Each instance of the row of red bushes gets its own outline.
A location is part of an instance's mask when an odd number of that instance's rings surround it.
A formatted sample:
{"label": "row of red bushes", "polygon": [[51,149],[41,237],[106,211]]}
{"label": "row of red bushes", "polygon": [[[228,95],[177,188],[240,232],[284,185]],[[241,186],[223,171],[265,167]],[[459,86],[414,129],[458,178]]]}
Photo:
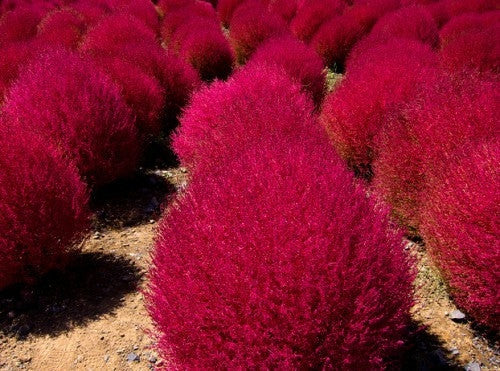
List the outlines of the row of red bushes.
{"label": "row of red bushes", "polygon": [[500,57],[499,40],[500,11],[492,9],[492,2],[476,0],[461,4],[451,1],[439,2],[449,7],[452,18],[439,29],[440,24],[430,18],[422,6],[409,6],[387,14],[377,22],[370,33],[354,47],[346,63],[346,75],[336,90],[328,96],[323,104],[321,118],[338,152],[357,173],[369,180],[373,178],[371,189],[392,207],[394,216],[413,233],[422,236],[449,286],[456,303],[479,322],[497,330],[500,326],[497,295],[500,274],[499,257],[500,251],[498,230],[498,193],[494,189],[499,183],[498,171],[492,164],[499,161],[498,141],[499,93],[498,77]]}
{"label": "row of red bushes", "polygon": [[160,225],[153,258],[148,299],[149,309],[158,330],[160,351],[174,368],[198,369],[285,368],[310,368],[337,367],[355,369],[383,368],[396,361],[408,332],[413,276],[409,261],[403,249],[401,236],[388,221],[387,213],[377,208],[342,163],[317,120],[312,99],[276,65],[256,63],[241,69],[226,82],[216,82],[196,93],[181,118],[181,124],[174,137],[174,149],[191,174],[190,186],[170,206]]}
{"label": "row of red bushes", "polygon": [[143,150],[149,141],[174,125],[177,115],[192,91],[200,85],[198,74],[189,64],[162,47],[159,40],[160,22],[156,9],[150,1],[108,0],[77,0],[50,3],[45,1],[21,2],[2,2],[2,14],[0,20],[0,119],[2,171],[0,175],[0,259],[4,263],[0,279],[0,289],[14,282],[31,281],[50,269],[64,267],[88,230],[91,218],[87,203],[89,190],[132,173],[137,167]]}

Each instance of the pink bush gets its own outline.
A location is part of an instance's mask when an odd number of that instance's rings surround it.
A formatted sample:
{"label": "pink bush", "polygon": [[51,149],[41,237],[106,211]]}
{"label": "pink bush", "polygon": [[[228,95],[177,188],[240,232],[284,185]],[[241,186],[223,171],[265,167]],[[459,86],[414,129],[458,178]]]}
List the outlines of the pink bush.
{"label": "pink bush", "polygon": [[447,70],[453,73],[460,73],[464,72],[466,75],[471,73],[488,74],[498,74],[500,71],[500,22],[496,22],[489,26],[486,24],[482,27],[478,29],[472,29],[457,36],[447,42],[441,49],[440,55],[443,67]]}
{"label": "pink bush", "polygon": [[259,45],[270,38],[289,33],[286,24],[281,17],[273,13],[271,13],[256,0],[249,0],[238,7],[234,13],[232,18],[229,36],[232,47],[235,52],[237,61],[242,64],[247,60]]}
{"label": "pink bush", "polygon": [[423,6],[419,6],[415,5],[406,7],[387,14],[378,20],[371,31],[370,36],[374,42],[384,42],[392,38],[406,38],[420,41],[433,47],[437,47],[439,41],[439,37],[437,25],[430,12]]}
{"label": "pink bush", "polygon": [[322,58],[325,65],[341,71],[343,68],[346,57],[356,42],[369,32],[373,25],[380,16],[396,7],[397,0],[386,0],[384,1],[356,4],[345,11],[344,14],[332,18],[321,26],[311,41],[311,44]]}
{"label": "pink bush", "polygon": [[125,60],[115,56],[110,56],[106,57],[95,57],[94,59],[102,68],[121,88],[122,94],[126,102],[133,111],[136,117],[136,123],[141,138],[145,139],[149,137],[157,136],[161,133],[162,127],[161,121],[165,103],[165,92],[157,79],[147,74],[139,67]]}
{"label": "pink bush", "polygon": [[371,163],[377,155],[377,150],[374,142],[375,138],[386,122],[387,114],[413,98],[417,90],[423,85],[432,86],[437,74],[437,58],[429,47],[417,41],[401,39],[394,39],[385,44],[373,44],[371,48],[365,49],[356,60],[350,60],[348,65],[347,74],[336,90],[326,98],[322,108],[321,119],[322,123],[326,128],[339,154],[360,175],[370,177],[371,173]]}
{"label": "pink bush", "polygon": [[290,78],[274,65],[265,65],[253,64],[253,66],[245,67],[234,75],[226,82],[216,82],[196,93],[182,115],[179,128],[173,136],[172,147],[180,159],[182,165],[192,170],[205,166],[212,167],[226,157],[232,148],[238,148],[253,138],[257,138],[272,132],[278,132],[284,135],[303,133],[307,133],[310,127],[314,126],[313,114],[314,106],[310,97],[301,91],[301,86],[292,82]]}
{"label": "pink bush", "polygon": [[247,64],[262,63],[273,64],[283,68],[290,77],[302,85],[304,90],[310,93],[315,103],[319,106],[325,92],[325,78],[324,67],[320,58],[313,49],[299,41],[291,36],[287,35],[282,37],[272,38],[260,46],[252,56]]}
{"label": "pink bush", "polygon": [[278,14],[288,23],[294,18],[297,12],[298,4],[298,0],[269,0],[268,9],[272,12]]}
{"label": "pink bush", "polygon": [[225,27],[228,27],[231,21],[233,14],[239,5],[243,3],[248,0],[219,0],[217,6],[217,12],[219,19]]}
{"label": "pink bush", "polygon": [[298,38],[304,41],[308,41],[311,39],[322,24],[333,17],[341,14],[345,7],[345,3],[341,0],[303,0],[298,8],[295,16],[290,24],[290,28],[293,34]]}
{"label": "pink bush", "polygon": [[174,369],[381,369],[387,367],[391,358],[400,352],[407,333],[412,287],[407,258],[403,252],[400,235],[391,229],[385,213],[376,211],[363,190],[353,185],[352,175],[345,169],[323,135],[301,136],[297,133],[293,138],[263,136],[241,148],[237,157],[225,159],[218,172],[209,171],[194,177],[188,189],[170,208],[159,229],[150,276],[148,306],[158,332],[160,353]]}
{"label": "pink bush", "polygon": [[171,43],[173,35],[183,24],[191,23],[199,18],[213,22],[213,27],[219,27],[216,14],[213,8],[205,6],[206,3],[198,1],[189,5],[177,8],[165,14],[161,28],[161,35],[164,42],[168,45]]}
{"label": "pink bush", "polygon": [[497,136],[493,140],[465,146],[447,160],[447,166],[440,172],[427,189],[422,210],[422,222],[421,229],[429,250],[449,285],[455,302],[479,322],[497,330],[500,326],[500,312],[498,308],[498,288],[500,280],[500,248],[499,241],[500,219],[499,199],[500,177],[498,166],[500,159],[500,148]]}
{"label": "pink bush", "polygon": [[374,164],[374,190],[393,208],[394,213],[403,224],[418,229],[422,220],[420,213],[422,202],[427,196],[426,189],[431,181],[441,170],[443,161],[458,148],[465,144],[469,145],[480,142],[494,134],[497,127],[497,122],[500,111],[498,82],[481,81],[470,75],[464,80],[450,81],[446,79],[437,86],[433,85],[424,86],[413,102],[406,107],[398,114],[391,117],[384,127],[377,141],[379,155]]}
{"label": "pink bush", "polygon": [[441,48],[445,47],[450,42],[458,38],[471,31],[475,32],[491,26],[500,22],[500,11],[492,11],[480,14],[474,13],[465,14],[452,18],[440,31],[440,44]]}
{"label": "pink bush", "polygon": [[172,11],[175,11],[176,9],[191,5],[196,1],[194,0],[159,0],[157,4],[158,8],[160,9],[162,14],[165,15]]}
{"label": "pink bush", "polygon": [[46,43],[50,45],[66,47],[72,49],[76,49],[86,29],[86,25],[82,15],[70,8],[65,8],[48,13],[41,21],[38,26],[38,30],[36,38],[37,41]]}
{"label": "pink bush", "polygon": [[66,51],[59,51],[46,54],[22,72],[10,91],[4,104],[3,111],[7,125],[28,128],[42,137],[55,142],[68,157],[74,160],[80,172],[90,183],[99,185],[130,173],[135,169],[139,154],[137,133],[134,116],[123,100],[119,88],[105,75],[99,72],[96,65]]}
{"label": "pink bush", "polygon": [[6,12],[6,13],[0,16],[0,46],[7,43],[15,41],[26,41],[32,39],[36,34],[38,24],[42,18],[43,14],[40,10],[35,7],[25,7]]}
{"label": "pink bush", "polygon": [[[223,79],[227,78],[231,72],[234,61],[234,55],[228,41],[222,32],[219,27],[205,27],[206,22],[199,22],[192,21],[185,24],[185,27],[189,29],[181,39],[179,43],[180,47],[178,51],[180,56],[190,64],[199,74],[202,79],[210,81],[216,78]],[[182,27],[177,31],[182,32]]]}
{"label": "pink bush", "polygon": [[75,167],[62,157],[55,145],[32,132],[19,127],[12,127],[4,122],[0,122],[0,197],[0,258],[2,265],[0,272],[0,290],[11,284],[21,282],[31,282],[42,274],[54,269],[63,269],[77,249],[77,245],[90,227],[90,215],[87,204],[88,196],[85,184],[81,180]]}
{"label": "pink bush", "polygon": [[155,33],[145,24],[140,20],[132,16],[124,14],[108,15],[103,18],[93,27],[87,32],[79,48],[83,52],[93,52],[100,51],[105,53],[114,48],[133,43],[141,44],[145,47],[158,44]]}
{"label": "pink bush", "polygon": [[127,0],[122,5],[118,7],[117,11],[124,14],[130,14],[139,19],[156,33],[158,33],[160,25],[159,16],[151,0]]}
{"label": "pink bush", "polygon": [[84,18],[85,22],[89,28],[95,25],[104,17],[110,13],[109,9],[98,4],[94,2],[90,2],[86,0],[77,0],[71,3],[71,8],[75,9]]}

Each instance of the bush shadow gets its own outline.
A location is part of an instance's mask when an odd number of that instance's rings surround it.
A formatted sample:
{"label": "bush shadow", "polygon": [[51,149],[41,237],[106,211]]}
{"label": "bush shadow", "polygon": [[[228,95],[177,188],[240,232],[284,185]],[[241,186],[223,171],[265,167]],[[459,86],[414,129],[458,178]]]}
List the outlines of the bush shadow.
{"label": "bush shadow", "polygon": [[158,220],[161,214],[161,206],[168,197],[172,196],[175,192],[175,187],[165,178],[153,173],[142,172],[136,174],[132,177],[118,180],[93,192],[91,199],[91,206],[96,216],[95,229],[102,230],[113,228],[118,229],[136,226]]}
{"label": "bush shadow", "polygon": [[17,285],[0,293],[0,333],[22,340],[30,335],[39,336],[47,335],[54,336],[67,331],[75,327],[83,326],[89,322],[95,320],[121,306],[125,295],[137,290],[143,274],[132,262],[125,258],[105,253],[88,252],[77,255],[73,263],[63,272],[52,272],[44,276],[34,286],[22,285]]}
{"label": "bush shadow", "polygon": [[412,334],[402,357],[401,364],[397,369],[412,371],[453,370],[463,370],[455,360],[453,356],[443,345],[438,337],[428,332],[426,328],[416,322],[412,322]]}

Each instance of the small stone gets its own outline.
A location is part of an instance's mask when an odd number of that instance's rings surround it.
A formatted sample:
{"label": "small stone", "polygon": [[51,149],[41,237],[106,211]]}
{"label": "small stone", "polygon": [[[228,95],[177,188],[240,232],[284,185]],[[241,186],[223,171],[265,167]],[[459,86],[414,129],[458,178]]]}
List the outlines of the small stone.
{"label": "small stone", "polygon": [[126,352],[124,351],[126,350],[122,348],[122,349],[117,350],[117,352],[118,354]]}
{"label": "small stone", "polygon": [[133,348],[133,350],[137,350],[140,348],[136,345],[134,345]]}
{"label": "small stone", "polygon": [[107,363],[109,361],[110,357],[109,355],[105,355],[104,358],[104,362]]}
{"label": "small stone", "polygon": [[8,318],[12,318],[11,319],[15,317],[15,312],[11,311],[9,311],[8,314]]}
{"label": "small stone", "polygon": [[458,349],[454,348],[452,349],[451,350],[451,354],[454,356],[458,355],[459,353]]}
{"label": "small stone", "polygon": [[103,337],[102,335],[100,338],[101,341],[105,339],[104,335]]}
{"label": "small stone", "polygon": [[140,362],[140,357],[136,354],[132,352],[127,355],[127,362]]}
{"label": "small stone", "polygon": [[481,368],[479,363],[477,362],[470,362],[465,366],[465,370],[468,371],[481,371]]}
{"label": "small stone", "polygon": [[457,322],[462,321],[466,318],[465,314],[459,310],[453,310],[449,315],[450,319]]}
{"label": "small stone", "polygon": [[157,362],[157,358],[153,355],[151,355],[148,357],[148,361],[151,363],[155,363]]}

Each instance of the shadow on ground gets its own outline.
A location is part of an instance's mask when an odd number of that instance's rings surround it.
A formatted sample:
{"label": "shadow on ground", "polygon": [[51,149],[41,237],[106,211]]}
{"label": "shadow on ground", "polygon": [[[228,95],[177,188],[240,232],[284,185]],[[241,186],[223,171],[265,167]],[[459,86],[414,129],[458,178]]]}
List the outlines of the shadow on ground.
{"label": "shadow on ground", "polygon": [[453,355],[451,355],[449,351],[445,349],[440,340],[435,336],[427,332],[425,328],[416,323],[413,323],[413,334],[410,339],[407,349],[403,356],[401,367],[397,369],[412,371],[450,370],[463,370],[453,359]]}
{"label": "shadow on ground", "polygon": [[123,228],[132,227],[150,222],[151,220],[155,221],[161,216],[161,206],[164,202],[166,198],[172,196],[175,192],[175,187],[163,177],[147,172],[149,173],[139,173],[130,178],[120,180],[96,190],[92,196],[91,202],[91,206],[96,216],[96,229]]}
{"label": "shadow on ground", "polygon": [[69,266],[65,272],[54,272],[45,276],[34,286],[18,285],[0,293],[0,332],[7,336],[14,336],[21,340],[29,335],[49,335],[54,336],[78,326],[82,326],[104,314],[110,313],[116,308],[120,306],[126,294],[137,290],[142,274],[134,264],[125,258],[103,253],[82,253],[76,257],[74,262]]}

